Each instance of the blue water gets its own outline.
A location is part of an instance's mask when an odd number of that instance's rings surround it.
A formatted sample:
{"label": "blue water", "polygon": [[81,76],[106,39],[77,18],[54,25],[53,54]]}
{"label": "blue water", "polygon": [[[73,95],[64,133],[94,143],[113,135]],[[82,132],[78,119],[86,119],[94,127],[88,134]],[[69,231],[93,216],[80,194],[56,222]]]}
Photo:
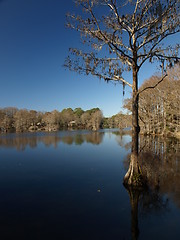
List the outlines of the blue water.
{"label": "blue water", "polygon": [[[94,240],[99,239],[132,239],[131,226],[131,208],[129,195],[122,183],[125,172],[125,161],[130,151],[128,145],[131,141],[131,136],[127,135],[120,136],[111,130],[105,130],[100,132],[78,131],[66,131],[54,133],[39,133],[11,134],[0,136],[0,239],[64,239],[73,240],[90,239]],[[154,210],[154,205],[151,211],[144,211],[139,202],[138,223],[139,232],[138,239],[179,239],[180,235],[180,207],[169,193],[162,192],[162,203],[167,201],[167,205]]]}

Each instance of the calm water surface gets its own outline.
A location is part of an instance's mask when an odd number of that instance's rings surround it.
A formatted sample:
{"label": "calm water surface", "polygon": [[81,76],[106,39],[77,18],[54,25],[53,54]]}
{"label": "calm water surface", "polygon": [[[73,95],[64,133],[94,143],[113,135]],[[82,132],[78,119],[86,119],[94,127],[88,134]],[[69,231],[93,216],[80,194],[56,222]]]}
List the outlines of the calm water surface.
{"label": "calm water surface", "polygon": [[[70,240],[123,239],[180,239],[180,169],[179,142],[171,139],[165,142],[164,140],[144,138],[140,140],[142,149],[146,155],[145,159],[152,159],[146,164],[146,169],[149,173],[152,189],[131,195],[122,184],[123,177],[127,169],[131,143],[131,135],[120,135],[118,131],[104,130],[99,132],[80,131],[49,133],[33,133],[0,135],[0,239],[66,239]],[[158,160],[155,156],[159,156]]]}

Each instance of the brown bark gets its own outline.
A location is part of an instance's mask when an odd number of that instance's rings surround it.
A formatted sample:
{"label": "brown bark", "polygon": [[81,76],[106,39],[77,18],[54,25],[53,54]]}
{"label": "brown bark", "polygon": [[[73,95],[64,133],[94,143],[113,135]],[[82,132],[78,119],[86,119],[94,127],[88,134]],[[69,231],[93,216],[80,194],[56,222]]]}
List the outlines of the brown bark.
{"label": "brown bark", "polygon": [[138,68],[136,64],[134,64],[133,69],[133,89],[132,108],[132,143],[131,156],[129,168],[124,178],[124,185],[128,185],[136,187],[142,186],[143,185],[143,181],[142,174],[138,160],[138,148],[139,150],[138,142],[140,129],[139,125],[138,112],[138,104],[139,100],[138,89]]}

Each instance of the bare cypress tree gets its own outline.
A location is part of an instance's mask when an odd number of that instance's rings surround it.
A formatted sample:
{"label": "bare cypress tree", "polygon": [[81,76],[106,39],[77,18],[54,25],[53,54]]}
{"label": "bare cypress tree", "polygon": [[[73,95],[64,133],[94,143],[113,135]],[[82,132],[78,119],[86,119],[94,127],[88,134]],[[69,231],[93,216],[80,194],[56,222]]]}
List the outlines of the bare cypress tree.
{"label": "bare cypress tree", "polygon": [[[74,71],[81,73],[91,74],[107,81],[114,81],[123,83],[123,89],[126,85],[132,88],[132,149],[130,167],[124,179],[125,184],[134,186],[141,185],[143,181],[138,160],[138,135],[140,131],[138,117],[138,108],[139,94],[147,89],[139,91],[138,86],[138,75],[140,70],[147,61],[152,62],[159,61],[167,64],[172,65],[179,60],[178,54],[179,44],[169,45],[164,41],[170,36],[180,32],[180,0],[113,0],[77,0],[75,2],[78,8],[78,14],[67,14],[67,26],[79,32],[83,43],[87,46],[85,49],[70,48],[70,53],[65,62],[65,66]],[[132,71],[132,81],[125,79],[123,74],[127,71]],[[164,72],[162,78],[159,83],[167,76]],[[154,86],[147,88],[154,88]]]}

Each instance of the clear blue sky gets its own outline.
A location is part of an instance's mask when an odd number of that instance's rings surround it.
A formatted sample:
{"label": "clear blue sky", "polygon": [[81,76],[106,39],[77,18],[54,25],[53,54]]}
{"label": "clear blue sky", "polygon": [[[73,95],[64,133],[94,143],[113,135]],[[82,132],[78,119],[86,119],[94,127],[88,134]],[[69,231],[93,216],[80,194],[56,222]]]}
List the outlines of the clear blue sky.
{"label": "clear blue sky", "polygon": [[[65,28],[65,14],[68,12],[73,12],[74,6],[71,0],[62,1],[58,0],[0,0],[0,99],[0,106],[1,108],[10,106],[37,110],[42,111],[51,111],[55,109],[60,111],[64,108],[70,107],[73,108],[80,107],[85,110],[95,107],[99,107],[105,116],[110,116],[121,111],[123,101],[122,86],[118,85],[108,84],[95,78],[88,76],[79,75],[63,68],[64,59],[68,54],[69,47],[78,47],[80,43],[77,33],[69,29]],[[152,65],[148,65],[140,75],[140,82],[148,78],[153,74],[155,70]],[[130,97],[130,88],[127,87],[125,97]]]}

